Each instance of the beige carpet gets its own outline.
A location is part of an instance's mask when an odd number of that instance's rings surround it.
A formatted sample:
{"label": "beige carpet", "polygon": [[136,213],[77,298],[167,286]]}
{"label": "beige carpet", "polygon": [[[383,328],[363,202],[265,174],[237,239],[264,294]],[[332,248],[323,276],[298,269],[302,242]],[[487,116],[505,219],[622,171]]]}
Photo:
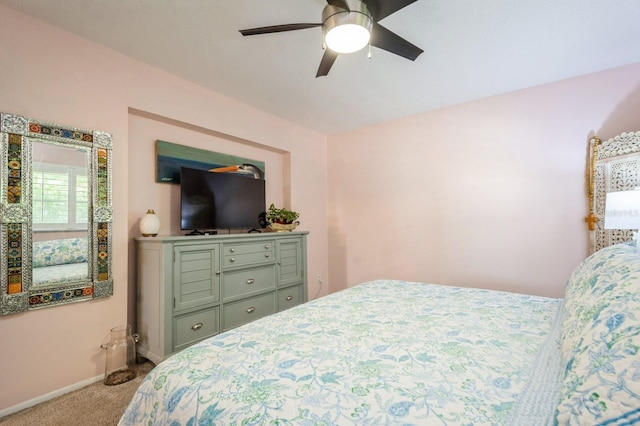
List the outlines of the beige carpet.
{"label": "beige carpet", "polygon": [[145,376],[153,368],[153,364],[149,361],[139,365],[138,377],[128,382],[114,386],[106,386],[101,381],[5,417],[0,419],[0,425],[5,426],[73,426],[78,425],[89,426],[112,426],[117,424],[133,395]]}

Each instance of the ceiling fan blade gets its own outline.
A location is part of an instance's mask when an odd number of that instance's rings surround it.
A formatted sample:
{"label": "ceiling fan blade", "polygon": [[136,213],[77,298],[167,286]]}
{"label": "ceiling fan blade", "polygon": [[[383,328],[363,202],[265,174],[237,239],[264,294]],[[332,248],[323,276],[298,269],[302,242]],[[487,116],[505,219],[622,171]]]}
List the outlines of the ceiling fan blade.
{"label": "ceiling fan blade", "polygon": [[329,5],[339,7],[348,11],[350,11],[350,9],[346,1],[347,0],[327,0],[327,2]]}
{"label": "ceiling fan blade", "polygon": [[363,0],[370,12],[376,22],[381,20],[399,10],[413,3],[418,0]]}
{"label": "ceiling fan blade", "polygon": [[413,61],[424,51],[421,49],[394,33],[379,24],[374,24],[372,31],[370,42],[371,45],[385,50]]}
{"label": "ceiling fan blade", "polygon": [[324,54],[317,72],[316,78],[319,77],[328,75],[331,68],[338,56],[338,53],[335,52],[328,48],[325,48]]}
{"label": "ceiling fan blade", "polygon": [[240,30],[243,36],[265,34],[305,29],[315,27],[322,26],[322,23],[297,23],[295,24],[289,24],[269,26],[242,30]]}

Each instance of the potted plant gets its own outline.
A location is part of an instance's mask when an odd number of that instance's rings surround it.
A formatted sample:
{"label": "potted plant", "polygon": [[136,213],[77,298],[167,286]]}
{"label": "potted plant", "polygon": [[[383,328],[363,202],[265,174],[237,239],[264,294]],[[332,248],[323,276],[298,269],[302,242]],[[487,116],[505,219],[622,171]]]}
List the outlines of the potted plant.
{"label": "potted plant", "polygon": [[300,217],[299,213],[285,208],[276,208],[273,202],[265,214],[269,229],[280,232],[291,231],[295,229],[300,222],[296,220]]}

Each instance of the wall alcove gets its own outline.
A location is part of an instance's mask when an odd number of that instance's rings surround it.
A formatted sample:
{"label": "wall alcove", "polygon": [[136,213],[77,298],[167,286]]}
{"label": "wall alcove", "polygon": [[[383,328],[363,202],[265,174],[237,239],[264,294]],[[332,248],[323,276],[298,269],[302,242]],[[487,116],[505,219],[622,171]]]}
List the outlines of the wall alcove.
{"label": "wall alcove", "polygon": [[205,150],[260,160],[265,163],[265,177],[267,206],[273,201],[276,205],[286,205],[291,203],[291,153],[288,151],[170,118],[137,109],[129,108],[128,154],[129,162],[128,167],[129,179],[128,196],[129,214],[128,277],[129,281],[128,302],[128,323],[136,326],[136,316],[135,309],[137,297],[135,267],[136,263],[134,238],[140,236],[138,222],[148,209],[153,209],[162,223],[159,236],[174,236],[186,233],[180,230],[180,185],[156,182],[156,141],[159,140]]}

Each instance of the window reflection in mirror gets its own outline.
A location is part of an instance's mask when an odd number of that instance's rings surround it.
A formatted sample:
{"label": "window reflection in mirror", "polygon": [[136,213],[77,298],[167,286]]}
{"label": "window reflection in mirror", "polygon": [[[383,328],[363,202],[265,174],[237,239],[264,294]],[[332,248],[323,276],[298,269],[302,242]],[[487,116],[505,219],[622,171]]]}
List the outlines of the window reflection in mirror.
{"label": "window reflection in mirror", "polygon": [[38,287],[71,283],[77,281],[85,281],[90,278],[89,263],[90,255],[88,225],[89,221],[88,210],[90,195],[89,191],[88,166],[89,148],[61,146],[56,144],[32,142],[32,192],[33,256],[32,260],[33,274],[33,285]]}

